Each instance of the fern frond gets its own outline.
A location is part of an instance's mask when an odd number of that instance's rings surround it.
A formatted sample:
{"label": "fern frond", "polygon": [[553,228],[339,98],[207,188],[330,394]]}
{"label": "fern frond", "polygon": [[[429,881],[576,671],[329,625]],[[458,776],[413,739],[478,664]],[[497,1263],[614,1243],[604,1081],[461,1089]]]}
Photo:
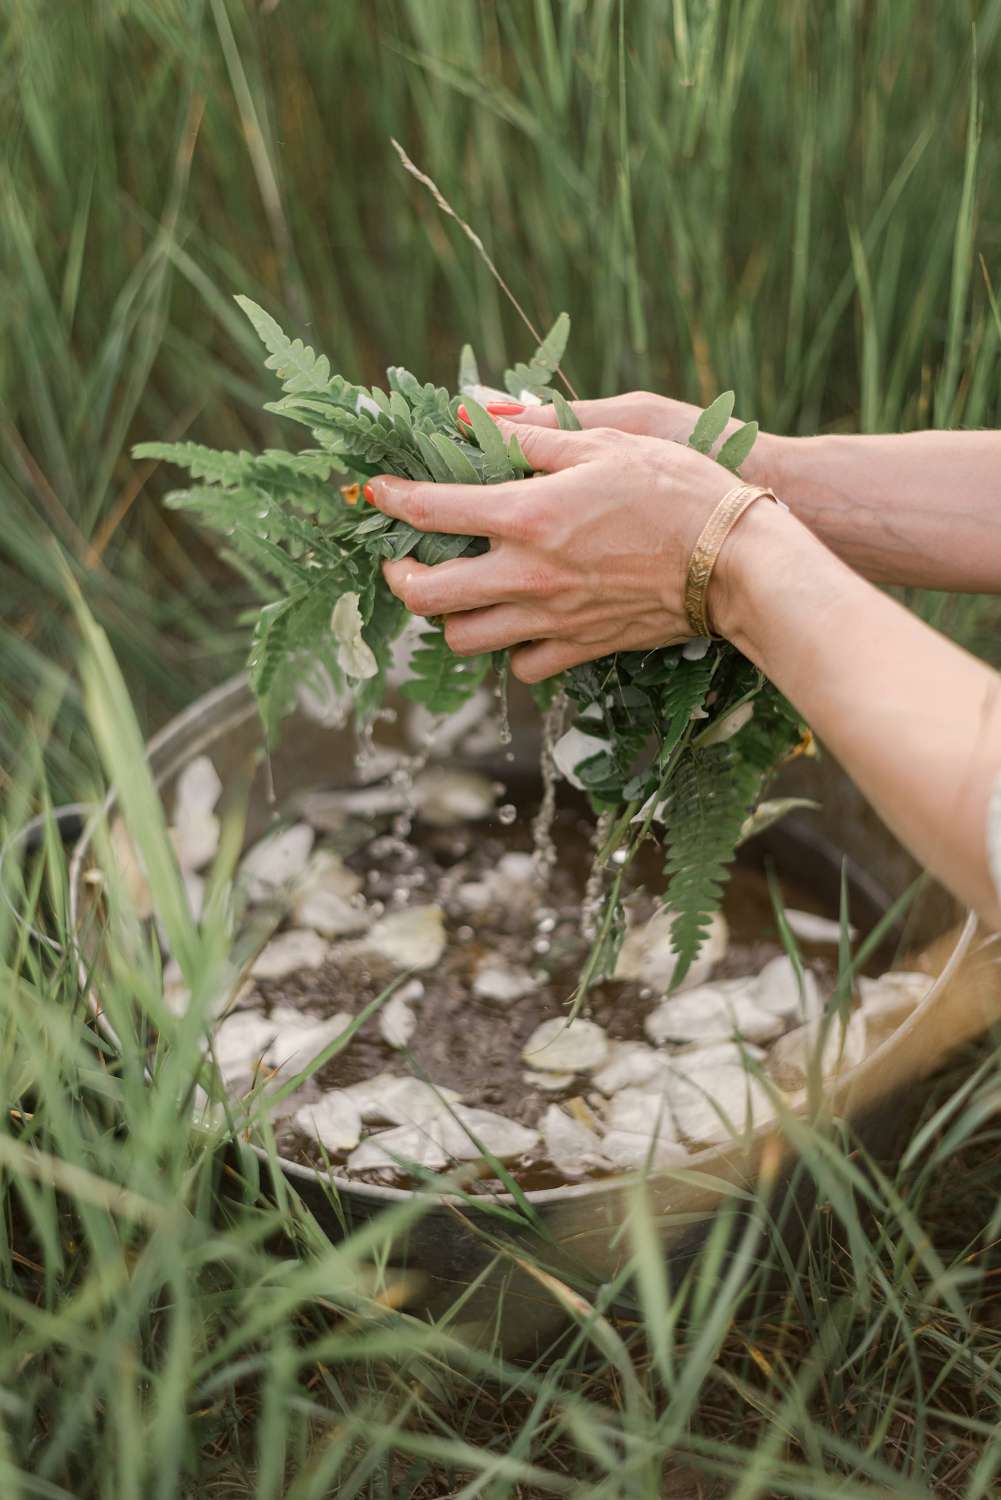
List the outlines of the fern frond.
{"label": "fern frond", "polygon": [[668,883],[663,901],[676,914],[672,926],[672,946],[678,957],[671,987],[681,984],[705,938],[712,914],[718,910],[744,822],[752,809],[761,787],[764,773],[743,759],[734,744],[727,744],[692,752],[681,760],[671,780],[664,814],[665,834],[668,850],[665,868]]}
{"label": "fern frond", "polygon": [[[237,295],[235,300],[250,321],[262,342],[269,351],[266,367],[275,371],[287,392],[326,391],[331,390],[331,375],[329,359],[324,355],[318,355],[300,339],[291,340],[274,318],[247,296]],[[335,377],[336,389],[346,397],[349,387],[340,377]]]}
{"label": "fern frond", "polygon": [[537,348],[528,364],[520,362],[504,373],[505,389],[517,397],[525,389],[543,398],[549,395],[552,380],[564,355],[570,331],[570,316],[563,311],[558,317],[550,330]]}
{"label": "fern frond", "polygon": [[469,699],[481,684],[491,664],[490,654],[463,658],[456,656],[446,643],[443,630],[439,627],[420,635],[421,643],[414,652],[410,663],[413,677],[401,687],[401,692],[436,715],[453,713]]}

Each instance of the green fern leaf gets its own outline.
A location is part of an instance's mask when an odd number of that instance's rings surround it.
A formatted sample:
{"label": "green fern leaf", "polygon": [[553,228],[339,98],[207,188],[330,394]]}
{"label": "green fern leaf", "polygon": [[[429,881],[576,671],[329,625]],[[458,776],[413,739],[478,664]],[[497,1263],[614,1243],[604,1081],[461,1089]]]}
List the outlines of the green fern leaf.
{"label": "green fern leaf", "polygon": [[491,664],[491,655],[457,657],[446,644],[443,630],[439,627],[421,635],[421,644],[414,652],[411,659],[412,679],[402,685],[401,692],[436,715],[453,713],[469,699],[481,684]]}
{"label": "green fern leaf", "polygon": [[665,904],[675,913],[672,929],[672,946],[678,957],[671,988],[676,988],[684,979],[705,938],[711,918],[722,902],[723,891],[746,818],[750,815],[762,784],[762,771],[742,759],[735,742],[688,754],[681,760],[672,777],[664,814],[667,847]]}
{"label": "green fern leaf", "polygon": [[269,354],[265,366],[275,371],[287,392],[322,391],[329,386],[331,375],[329,361],[325,355],[318,355],[300,339],[291,340],[272,316],[246,296],[237,295],[235,300],[250,321]]}
{"label": "green fern leaf", "polygon": [[732,415],[735,397],[733,391],[727,391],[722,394],[702,412],[687,444],[703,454],[709,454],[714,444],[722,434]]}
{"label": "green fern leaf", "polygon": [[505,372],[504,380],[506,389],[516,396],[526,389],[541,397],[548,396],[553,377],[557,371],[565,351],[570,331],[569,314],[562,312],[536,350],[528,364],[520,363]]}
{"label": "green fern leaf", "polygon": [[718,463],[736,474],[751,452],[758,435],[759,427],[757,421],[751,421],[738,428],[726,441],[715,458]]}

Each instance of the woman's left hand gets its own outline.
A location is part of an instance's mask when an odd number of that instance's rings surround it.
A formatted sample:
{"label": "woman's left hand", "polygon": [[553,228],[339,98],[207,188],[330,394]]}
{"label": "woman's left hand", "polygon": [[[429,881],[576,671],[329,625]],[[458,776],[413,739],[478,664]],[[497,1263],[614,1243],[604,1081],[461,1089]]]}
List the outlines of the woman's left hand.
{"label": "woman's left hand", "polygon": [[[524,682],[537,682],[577,664],[618,651],[654,648],[690,637],[682,601],[688,561],[706,519],[736,479],[697,451],[676,443],[599,428],[573,432],[497,422],[507,439],[515,432],[536,478],[486,486],[409,481],[393,476],[374,477],[366,493],[381,510],[422,530],[487,536],[491,549],[482,556],[425,566],[410,558],[384,563],[385,578],[394,592],[416,615],[448,615],[444,632],[450,648],[463,655],[513,648],[512,672]],[[710,613],[715,616],[717,582],[710,589]]]}

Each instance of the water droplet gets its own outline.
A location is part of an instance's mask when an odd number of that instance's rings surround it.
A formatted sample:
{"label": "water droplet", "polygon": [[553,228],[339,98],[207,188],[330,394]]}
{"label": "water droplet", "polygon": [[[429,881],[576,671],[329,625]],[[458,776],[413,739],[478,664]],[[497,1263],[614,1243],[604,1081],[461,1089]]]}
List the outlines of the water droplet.
{"label": "water droplet", "polygon": [[500,823],[506,826],[510,826],[516,821],[518,814],[517,808],[514,804],[508,803],[500,806],[497,810],[497,816]]}

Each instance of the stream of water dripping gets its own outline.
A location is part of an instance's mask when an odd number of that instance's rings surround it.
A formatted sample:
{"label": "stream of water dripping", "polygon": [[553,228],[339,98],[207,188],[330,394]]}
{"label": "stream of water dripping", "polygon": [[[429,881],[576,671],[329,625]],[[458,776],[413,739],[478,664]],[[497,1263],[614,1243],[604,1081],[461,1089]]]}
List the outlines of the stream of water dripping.
{"label": "stream of water dripping", "polygon": [[613,818],[612,812],[607,810],[599,814],[591,840],[592,860],[581,907],[580,928],[582,937],[591,942],[597,937],[599,917],[602,909],[608,874],[608,866],[600,861],[600,852],[609,834]]}
{"label": "stream of water dripping", "polygon": [[553,836],[553,826],[556,810],[556,796],[558,773],[554,757],[554,747],[564,732],[568,702],[566,694],[561,690],[555,694],[543,717],[543,733],[540,763],[543,790],[540,805],[532,824],[534,869],[537,881],[542,888],[547,887],[557,858],[557,853]]}

